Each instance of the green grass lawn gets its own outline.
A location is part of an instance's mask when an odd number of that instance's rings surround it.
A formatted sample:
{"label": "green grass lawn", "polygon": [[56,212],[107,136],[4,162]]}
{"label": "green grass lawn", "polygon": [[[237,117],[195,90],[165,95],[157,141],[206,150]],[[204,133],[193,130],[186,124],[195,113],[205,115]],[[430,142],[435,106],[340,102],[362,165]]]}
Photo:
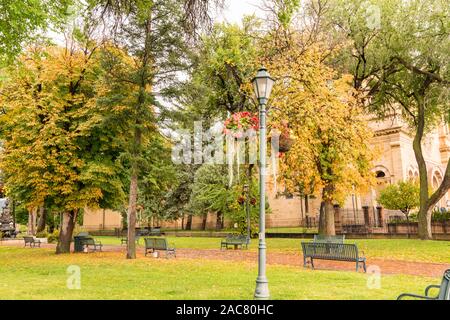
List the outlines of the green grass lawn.
{"label": "green grass lawn", "polygon": [[[1,246],[0,251],[0,299],[225,299],[252,299],[257,271],[257,267],[255,263],[182,259],[157,259],[139,255],[137,260],[125,260],[122,253],[112,252],[81,254],[55,255],[52,249],[29,249]],[[282,266],[268,266],[267,272],[272,299],[395,299],[400,293],[407,292],[421,293],[429,283],[439,284],[439,279],[412,276],[394,275],[382,275],[380,289],[368,289],[367,282],[370,275],[356,272],[310,270],[296,267]],[[81,290],[69,290],[66,285],[68,276],[67,268],[72,265],[79,266],[81,271]],[[191,239],[174,239],[181,246],[187,246]]]}
{"label": "green grass lawn", "polygon": [[[425,241],[413,239],[348,239],[345,243],[357,243],[359,250],[362,250],[367,258],[388,259],[423,262],[450,263],[450,242],[446,241]],[[221,238],[191,237],[168,237],[169,241],[175,244],[176,248],[211,249],[219,249]],[[292,253],[301,251],[300,245],[301,241],[310,241],[306,239],[290,239],[268,238],[267,243],[268,251],[287,252]],[[120,239],[115,237],[95,237],[96,239],[101,240],[103,244],[111,244],[120,245]],[[257,250],[257,240],[253,239],[248,250]],[[143,244],[142,238],[139,243]]]}

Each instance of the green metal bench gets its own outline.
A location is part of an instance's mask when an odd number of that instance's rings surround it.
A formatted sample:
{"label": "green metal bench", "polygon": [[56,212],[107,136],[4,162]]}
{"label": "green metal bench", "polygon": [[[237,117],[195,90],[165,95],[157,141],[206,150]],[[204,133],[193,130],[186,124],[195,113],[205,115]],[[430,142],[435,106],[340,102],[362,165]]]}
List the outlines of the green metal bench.
{"label": "green metal bench", "polygon": [[145,255],[146,257],[149,252],[151,253],[159,251],[165,251],[166,253],[166,258],[168,258],[172,254],[175,258],[176,256],[176,250],[174,245],[168,243],[167,239],[165,238],[144,238],[145,244]]}
{"label": "green metal bench", "polygon": [[102,244],[100,241],[96,241],[94,238],[90,237],[86,237],[82,239],[81,238],[82,246],[84,246],[89,252],[89,248],[92,248],[92,251],[102,251]]}
{"label": "green metal bench", "polygon": [[[128,242],[128,237],[122,237],[121,240],[121,245],[129,243]],[[140,235],[138,234],[135,235],[135,240],[138,245],[140,240]]]}
{"label": "green metal bench", "polygon": [[327,243],[301,242],[303,254],[304,266],[305,268],[309,262],[314,270],[314,259],[329,260],[352,262],[356,262],[356,271],[358,272],[360,263],[363,265],[364,272],[366,272],[366,258],[359,256],[358,249],[355,244]]}
{"label": "green metal bench", "polygon": [[314,235],[314,239],[313,242],[316,243],[344,243],[345,239],[345,235],[326,236],[324,235]]}
{"label": "green metal bench", "polygon": [[[400,300],[406,297],[417,298],[417,299],[436,300],[450,300],[450,269],[447,269],[444,273],[441,285],[432,285],[428,286],[425,290],[425,295],[423,296],[414,294],[406,293],[402,294],[398,296],[397,300]],[[430,296],[430,290],[432,289],[439,289],[439,292],[437,296]]]}
{"label": "green metal bench", "polygon": [[32,236],[25,236],[23,237],[24,241],[24,246],[26,247],[28,243],[31,249],[37,246],[40,247],[41,241]]}
{"label": "green metal bench", "polygon": [[228,249],[228,246],[233,246],[236,250],[240,245],[241,249],[245,246],[246,249],[248,249],[249,240],[247,236],[243,235],[237,235],[229,234],[231,235],[227,235],[226,239],[222,240],[221,243],[221,250],[226,249]]}

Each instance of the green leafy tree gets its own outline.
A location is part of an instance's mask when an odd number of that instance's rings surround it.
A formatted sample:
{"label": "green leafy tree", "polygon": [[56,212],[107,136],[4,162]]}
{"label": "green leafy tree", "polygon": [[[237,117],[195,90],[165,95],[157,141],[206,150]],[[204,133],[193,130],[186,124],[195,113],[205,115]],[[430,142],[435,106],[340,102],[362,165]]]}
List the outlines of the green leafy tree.
{"label": "green leafy tree", "polygon": [[105,132],[100,129],[103,116],[96,107],[96,96],[103,86],[99,81],[99,61],[92,47],[82,47],[73,40],[70,48],[46,47],[27,52],[16,65],[11,66],[9,81],[3,86],[1,102],[7,112],[1,118],[1,136],[4,142],[4,149],[1,155],[0,165],[5,177],[5,183],[14,199],[22,202],[30,211],[45,205],[63,213],[56,253],[69,253],[72,236],[78,213],[86,206],[115,207],[123,202],[125,194],[123,188],[123,167],[117,159],[119,155],[111,144]]}
{"label": "green leafy tree", "polygon": [[216,213],[217,217],[216,229],[222,229],[224,216],[228,214],[231,210],[231,204],[235,202],[237,198],[236,190],[231,186],[230,188],[228,181],[226,168],[222,165],[204,164],[196,172],[190,200],[190,205],[191,209],[194,213],[203,217],[203,222],[202,229],[206,229],[206,217],[209,212]]}
{"label": "green leafy tree", "polygon": [[172,162],[170,149],[168,144],[162,136],[154,136],[144,152],[143,157],[145,162],[142,166],[142,178],[139,185],[138,205],[143,208],[140,212],[141,219],[150,223],[151,220],[175,220],[180,216],[176,215],[171,215],[166,209],[167,195],[171,190],[176,182],[176,167]]}
{"label": "green leafy tree", "polygon": [[408,224],[408,236],[409,234],[409,219],[411,211],[420,207],[420,187],[418,183],[414,181],[401,181],[396,184],[391,184],[381,191],[378,202],[387,209],[394,210],[400,210],[405,216],[407,220]]}
{"label": "green leafy tree", "polygon": [[407,219],[412,209],[413,210],[416,209],[420,206],[419,196],[420,192],[420,188],[418,183],[411,181],[402,181],[395,184],[391,184],[381,191],[378,200],[379,203],[386,208],[392,210],[400,210],[405,216]]}
{"label": "green leafy tree", "polygon": [[[243,192],[243,186],[236,183],[230,186],[227,174],[227,167],[224,165],[204,164],[196,172],[190,200],[190,206],[193,213],[203,217],[203,229],[205,229],[206,217],[209,212],[217,214],[216,230],[223,229],[225,218],[228,218],[233,224],[237,222],[240,232],[246,233],[247,221],[245,206],[246,196]],[[251,184],[249,193],[250,219],[251,225],[254,229],[259,213],[258,186],[256,182]],[[267,202],[267,209],[270,209]],[[240,180],[244,182],[244,177]]]}
{"label": "green leafy tree", "polygon": [[182,227],[186,230],[191,230],[192,224],[193,213],[189,204],[196,170],[198,169],[198,166],[192,165],[183,165],[177,167],[176,170],[175,186],[170,189],[165,198],[165,208],[166,214],[171,220],[182,219]]}
{"label": "green leafy tree", "polygon": [[50,26],[56,26],[63,22],[68,15],[68,9],[74,0],[0,0],[0,10],[2,17],[0,21],[0,62],[9,61],[17,56],[23,49],[24,45],[28,44],[36,38],[38,34],[49,29]]}

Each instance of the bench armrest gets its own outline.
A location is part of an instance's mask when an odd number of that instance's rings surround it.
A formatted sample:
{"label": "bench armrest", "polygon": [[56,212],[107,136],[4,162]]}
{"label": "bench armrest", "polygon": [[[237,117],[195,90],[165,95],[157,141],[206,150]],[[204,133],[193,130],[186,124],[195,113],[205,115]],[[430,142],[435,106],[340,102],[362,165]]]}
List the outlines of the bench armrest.
{"label": "bench armrest", "polygon": [[172,249],[176,249],[175,244],[173,243],[168,243],[168,246]]}
{"label": "bench armrest", "polygon": [[401,300],[405,297],[409,297],[422,299],[429,300],[435,300],[435,298],[427,297],[429,296],[424,296],[413,294],[406,293],[404,294],[400,294],[402,295],[398,296],[397,300]]}
{"label": "bench armrest", "polygon": [[[425,296],[430,297],[429,293],[430,289],[438,289],[442,288],[438,285],[429,285],[425,290]],[[433,298],[435,298],[439,297],[437,296],[435,297]]]}

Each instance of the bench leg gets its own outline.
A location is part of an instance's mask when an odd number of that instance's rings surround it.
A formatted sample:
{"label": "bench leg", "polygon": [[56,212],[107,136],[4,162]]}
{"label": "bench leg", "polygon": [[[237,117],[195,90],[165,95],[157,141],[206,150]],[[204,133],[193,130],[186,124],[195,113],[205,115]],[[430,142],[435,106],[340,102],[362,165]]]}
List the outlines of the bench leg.
{"label": "bench leg", "polygon": [[356,272],[360,271],[359,270],[359,263],[357,260],[356,265]]}
{"label": "bench leg", "polygon": [[312,268],[313,269],[315,269],[313,261],[313,259],[311,256],[310,260]]}

